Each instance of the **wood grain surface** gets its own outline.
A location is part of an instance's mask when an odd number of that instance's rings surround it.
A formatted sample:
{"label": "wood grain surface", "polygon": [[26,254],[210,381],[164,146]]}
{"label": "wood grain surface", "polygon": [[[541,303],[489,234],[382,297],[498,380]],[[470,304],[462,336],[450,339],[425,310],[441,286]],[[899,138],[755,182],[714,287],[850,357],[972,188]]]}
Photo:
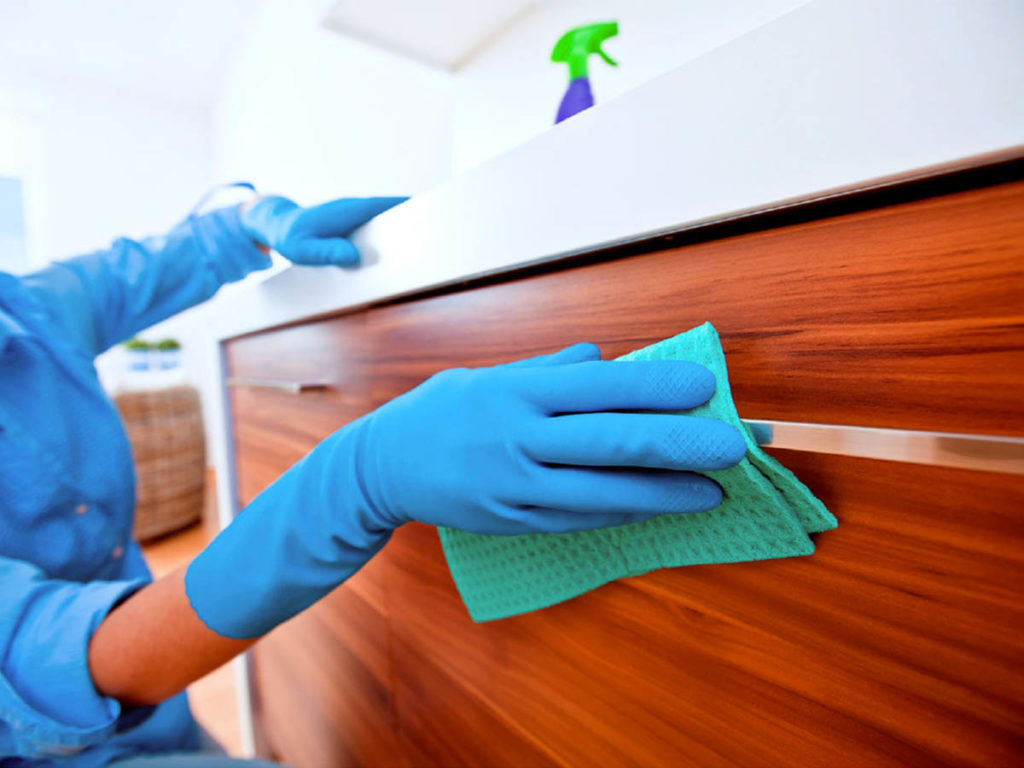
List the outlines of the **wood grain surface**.
{"label": "wood grain surface", "polygon": [[387,566],[384,560],[375,560],[312,608],[273,631],[254,648],[251,669],[258,702],[256,713],[263,742],[268,746],[262,756],[279,760],[290,766],[398,766],[406,764],[397,743],[392,698],[393,672],[382,573]]}
{"label": "wood grain surface", "polygon": [[[909,465],[779,452],[781,458],[813,487],[840,518],[839,530],[818,536],[819,553],[810,558],[665,570],[611,584],[570,602],[537,613],[481,625],[470,622],[447,573],[435,531],[425,526],[403,527],[386,551],[399,727],[415,736],[430,765],[701,765],[1014,765],[1024,752],[1024,674],[1022,586],[1024,479]],[[467,728],[453,727],[446,706],[454,706],[464,719],[476,718],[475,732],[518,736],[516,743],[498,748],[466,737]]]}
{"label": "wood grain surface", "polygon": [[230,377],[295,383],[329,381],[330,387],[296,394],[258,386],[235,386],[229,388],[239,501],[243,506],[328,435],[373,407],[369,394],[371,341],[367,332],[366,316],[354,315],[249,337],[227,346],[227,362]]}
{"label": "wood grain surface", "polygon": [[[1017,765],[1024,762],[1024,477],[803,453],[775,452],[838,515],[840,528],[817,537],[818,552],[810,558],[673,569],[622,580],[550,609],[488,624],[471,623],[451,581],[435,530],[415,523],[402,527],[370,566],[310,611],[275,631],[254,652],[261,725],[271,754],[298,768],[345,766],[656,766]],[[231,375],[269,376],[302,369],[336,376],[337,389],[298,397],[242,388],[232,396],[241,496],[248,499],[332,430],[446,367],[488,364],[542,352],[583,339],[598,342],[609,358],[710,319],[721,331],[740,414],[745,417],[1016,435],[1024,432],[1024,184],[1014,183],[476,288],[236,340],[228,346]]]}
{"label": "wood grain surface", "polygon": [[[251,662],[261,739],[268,755],[297,766],[327,766],[401,764],[378,762],[382,745],[394,742],[387,614],[380,572],[385,563],[375,561],[308,611],[275,630],[258,644]],[[243,386],[230,388],[239,503],[247,503],[325,437],[374,407],[370,398],[370,344],[364,316],[351,316],[252,337],[228,346],[228,365],[231,376],[288,381],[331,381],[331,387],[295,395],[262,387]]]}
{"label": "wood grain surface", "polygon": [[1024,366],[1024,181],[583,267],[380,309],[372,317],[379,359],[387,378],[385,396],[393,396],[443,367],[494,363],[583,341],[599,343],[608,359],[710,320],[718,328],[727,357],[735,400],[742,417],[1008,435],[1021,434],[1024,417],[1021,377]]}

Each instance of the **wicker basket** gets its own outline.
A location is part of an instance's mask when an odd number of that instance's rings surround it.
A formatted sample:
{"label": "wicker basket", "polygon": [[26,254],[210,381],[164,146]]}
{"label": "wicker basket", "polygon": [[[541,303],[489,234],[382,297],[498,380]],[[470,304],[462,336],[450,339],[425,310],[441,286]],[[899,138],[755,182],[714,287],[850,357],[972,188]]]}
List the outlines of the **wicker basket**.
{"label": "wicker basket", "polygon": [[205,465],[205,440],[198,392],[192,387],[179,386],[167,389],[119,393],[115,398],[130,440],[137,474],[137,503],[135,517],[135,537],[140,541],[166,535],[201,519],[204,499]]}

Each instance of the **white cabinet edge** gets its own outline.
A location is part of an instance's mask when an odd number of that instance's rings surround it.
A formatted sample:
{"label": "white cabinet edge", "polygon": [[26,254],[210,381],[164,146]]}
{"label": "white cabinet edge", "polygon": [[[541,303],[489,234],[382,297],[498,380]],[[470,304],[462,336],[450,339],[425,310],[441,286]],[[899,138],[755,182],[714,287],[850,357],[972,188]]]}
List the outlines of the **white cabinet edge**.
{"label": "white cabinet edge", "polygon": [[969,164],[990,153],[1012,154],[1024,144],[1024,50],[1024,7],[1013,0],[817,0],[629,93],[552,128],[549,132],[382,215],[354,235],[368,263],[358,270],[288,267],[218,302],[216,337],[221,339],[467,279],[629,241],[835,192],[872,186],[881,179],[919,174],[930,168]]}

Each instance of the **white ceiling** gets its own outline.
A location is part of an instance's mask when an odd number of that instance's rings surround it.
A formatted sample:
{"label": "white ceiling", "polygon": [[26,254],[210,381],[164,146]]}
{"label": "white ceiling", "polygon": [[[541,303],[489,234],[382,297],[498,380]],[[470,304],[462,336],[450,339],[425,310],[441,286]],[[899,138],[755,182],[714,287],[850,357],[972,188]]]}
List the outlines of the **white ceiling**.
{"label": "white ceiling", "polygon": [[249,17],[258,8],[259,0],[19,0],[0,0],[0,77],[25,75],[97,82],[171,101],[202,105],[209,105],[216,97]]}
{"label": "white ceiling", "polygon": [[325,27],[368,43],[444,69],[456,70],[518,18],[543,0],[371,0],[326,0],[327,9],[322,23]]}

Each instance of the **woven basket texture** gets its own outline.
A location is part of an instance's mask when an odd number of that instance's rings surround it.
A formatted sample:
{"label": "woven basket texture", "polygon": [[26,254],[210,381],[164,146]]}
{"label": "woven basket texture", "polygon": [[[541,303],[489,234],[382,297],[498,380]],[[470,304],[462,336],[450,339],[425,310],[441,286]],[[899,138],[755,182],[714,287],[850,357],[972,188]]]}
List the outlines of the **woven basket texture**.
{"label": "woven basket texture", "polygon": [[181,386],[161,390],[122,392],[114,398],[130,439],[136,470],[136,509],[134,527],[135,539],[143,541],[171,533],[199,520],[203,510],[205,475],[205,441],[199,395],[193,387]]}

